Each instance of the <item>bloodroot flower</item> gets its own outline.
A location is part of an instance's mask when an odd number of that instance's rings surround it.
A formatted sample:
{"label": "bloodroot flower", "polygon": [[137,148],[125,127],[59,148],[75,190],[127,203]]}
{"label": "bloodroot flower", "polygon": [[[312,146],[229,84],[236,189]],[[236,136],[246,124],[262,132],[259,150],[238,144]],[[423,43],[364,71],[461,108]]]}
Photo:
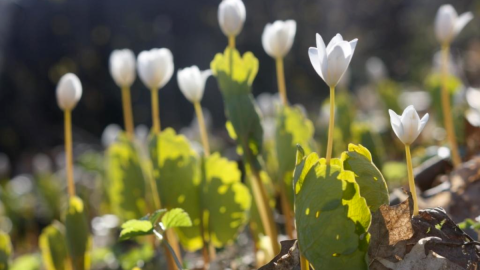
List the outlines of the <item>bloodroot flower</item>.
{"label": "bloodroot flower", "polygon": [[389,111],[392,128],[397,136],[405,145],[409,145],[413,143],[422,131],[428,121],[429,117],[428,113],[424,115],[422,119],[420,119],[418,114],[413,105],[409,105],[404,111],[401,116],[397,115],[394,111],[390,110]]}
{"label": "bloodroot flower", "polygon": [[317,47],[310,47],[308,52],[309,54],[310,60],[315,70],[326,83],[330,87],[335,87],[338,83],[347,69],[352,58],[358,40],[356,39],[349,42],[344,40],[340,34],[337,34],[329,43],[326,47],[324,42],[321,36],[317,33],[316,38],[316,43]]}

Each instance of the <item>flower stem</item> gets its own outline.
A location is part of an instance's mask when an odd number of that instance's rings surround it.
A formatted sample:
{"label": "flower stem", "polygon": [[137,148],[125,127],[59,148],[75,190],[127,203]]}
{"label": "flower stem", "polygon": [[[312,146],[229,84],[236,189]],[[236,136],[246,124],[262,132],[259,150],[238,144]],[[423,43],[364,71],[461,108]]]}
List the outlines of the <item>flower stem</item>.
{"label": "flower stem", "polygon": [[444,125],[447,132],[447,138],[449,142],[451,150],[451,154],[454,167],[458,167],[461,163],[461,160],[458,149],[453,122],[452,115],[450,100],[450,94],[447,86],[448,78],[448,70],[449,54],[450,48],[449,44],[442,45],[442,81],[441,96],[442,104],[444,115]]}
{"label": "flower stem", "polygon": [[235,36],[231,35],[233,36],[229,36],[228,39],[228,45],[231,49],[235,49]]}
{"label": "flower stem", "polygon": [[417,199],[416,189],[414,179],[412,162],[410,150],[410,145],[405,145],[406,157],[409,186],[410,190],[412,194],[413,204],[413,209],[414,207],[413,214],[414,216],[418,215],[419,211]]}
{"label": "flower stem", "polygon": [[282,210],[284,216],[285,222],[285,227],[287,235],[290,239],[294,239],[294,230],[293,219],[294,221],[292,210],[289,203],[287,196],[286,190],[285,183],[282,178],[279,185],[280,185],[280,198]]}
{"label": "flower stem", "polygon": [[288,101],[286,91],[286,86],[284,73],[284,69],[283,58],[279,57],[280,58],[276,58],[276,63],[277,81],[279,93],[282,101],[282,105],[287,106],[288,105]]}
{"label": "flower stem", "polygon": [[310,269],[309,265],[309,261],[302,255],[300,255],[300,258],[301,270],[308,270]]}
{"label": "flower stem", "polygon": [[[182,262],[182,259],[178,242],[172,230],[167,230],[164,234],[165,242],[169,242],[171,246],[167,248],[164,244],[164,250],[168,268],[170,270],[176,270],[176,266],[177,262]],[[160,198],[155,180],[152,176],[148,176],[152,192],[153,201],[155,209],[157,210],[162,208]],[[155,249],[156,244],[154,241],[152,244]]]}
{"label": "flower stem", "polygon": [[72,141],[72,137],[71,110],[64,110],[64,118],[65,140],[65,145],[66,165],[67,179],[68,189],[68,193],[70,197],[75,197],[75,187],[73,171],[73,158]]}
{"label": "flower stem", "polygon": [[260,173],[251,165],[251,169],[253,177],[253,181],[251,183],[253,194],[264,229],[266,234],[269,238],[271,242],[273,253],[277,255],[280,251],[277,236],[277,230],[274,219],[272,210],[269,204],[269,201],[267,193],[261,179]]}
{"label": "flower stem", "polygon": [[210,149],[207,131],[202,110],[200,103],[200,102],[196,101],[198,102],[194,102],[194,106],[196,114],[198,121],[201,137],[202,142],[206,158],[210,155]]}
{"label": "flower stem", "polygon": [[[167,253],[167,250],[165,250],[168,264],[170,270],[174,270],[174,264],[171,262],[175,262],[178,266],[178,264],[182,265],[182,258],[181,256],[179,244],[174,232],[172,229],[168,229],[164,234],[165,242],[169,242],[170,246]],[[181,269],[183,268],[178,268]]]}
{"label": "flower stem", "polygon": [[330,87],[330,113],[329,117],[330,117],[329,123],[328,134],[327,151],[326,156],[326,162],[327,166],[330,165],[331,155],[332,157],[333,141],[333,137],[335,117],[335,89],[334,87]]}
{"label": "flower stem", "polygon": [[154,134],[159,134],[161,129],[160,122],[159,111],[158,92],[159,90],[154,88],[152,89],[151,90],[151,97],[152,109],[153,129]]}
{"label": "flower stem", "polygon": [[122,87],[121,92],[122,90],[122,102],[124,118],[124,124],[127,135],[127,136],[131,141],[134,137],[134,127],[132,110],[131,101],[130,88],[128,87]]}
{"label": "flower stem", "polygon": [[[194,104],[195,111],[198,121],[204,152],[205,157],[208,157],[210,154],[210,148],[209,144],[207,131],[206,126],[204,119],[203,113],[200,102],[196,101]],[[213,260],[215,254],[215,250],[213,246],[207,241],[205,233],[205,228],[203,228],[204,224],[205,224],[204,220],[205,220],[204,214],[202,214],[202,219],[201,228],[203,244],[202,253],[204,261],[204,270],[208,267],[211,259]],[[202,186],[206,185],[202,182]],[[202,206],[202,211],[204,209]]]}
{"label": "flower stem", "polygon": [[[180,270],[183,269],[182,262],[180,260],[175,254],[174,248],[169,244],[168,237],[168,232],[165,232],[164,237],[165,241],[163,241],[163,242],[171,254],[173,254],[172,257],[173,258],[177,268]],[[171,231],[171,228],[170,230],[167,231]]]}
{"label": "flower stem", "polygon": [[[167,260],[168,268],[170,270],[174,270],[176,264],[181,263],[181,255],[179,245],[174,233],[172,230],[167,230],[164,235],[165,239],[165,242],[169,242],[171,244],[165,250]],[[161,130],[159,112],[158,89],[152,88],[151,91],[152,115],[153,123],[153,131],[155,135],[159,135]],[[160,195],[159,197],[158,191],[155,180],[151,177],[151,182],[152,194],[154,203],[156,208],[159,209],[161,208]]]}

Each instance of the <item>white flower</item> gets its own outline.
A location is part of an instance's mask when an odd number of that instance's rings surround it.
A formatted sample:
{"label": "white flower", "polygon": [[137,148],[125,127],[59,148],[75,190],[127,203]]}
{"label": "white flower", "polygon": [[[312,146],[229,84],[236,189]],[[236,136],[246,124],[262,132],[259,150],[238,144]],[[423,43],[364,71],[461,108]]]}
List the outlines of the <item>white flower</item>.
{"label": "white flower", "polygon": [[82,95],[82,87],[81,83],[79,79],[75,74],[71,73],[66,73],[68,74],[63,75],[57,85],[56,92],[57,102],[59,107],[63,110],[73,110],[76,105],[80,99]]}
{"label": "white flower", "polygon": [[177,73],[177,79],[180,89],[185,96],[189,101],[193,103],[201,101],[204,92],[206,81],[211,74],[212,74],[211,70],[200,71],[197,66],[187,67],[189,68],[180,69]]}
{"label": "white flower", "polygon": [[223,33],[228,37],[233,36],[237,36],[242,29],[246,18],[246,10],[244,4],[241,0],[224,0],[219,4],[218,15],[218,20]]}
{"label": "white flower", "polygon": [[414,142],[425,126],[428,121],[429,117],[428,113],[424,115],[422,119],[420,119],[418,114],[414,107],[411,105],[406,108],[401,116],[397,115],[393,110],[389,110],[391,124],[394,131],[397,136],[405,145],[409,145]]}
{"label": "white flower", "polygon": [[343,40],[342,36],[338,34],[332,39],[326,47],[322,37],[318,34],[316,34],[316,43],[317,47],[310,47],[308,52],[309,54],[310,60],[315,70],[326,83],[329,87],[335,87],[347,69],[349,65],[357,43],[357,38],[349,42]]}
{"label": "white flower", "polygon": [[150,89],[158,89],[164,86],[171,78],[173,74],[174,70],[173,56],[170,50],[165,48],[157,49],[156,48],[149,51],[142,51],[138,56],[137,61],[137,65],[139,76],[143,83]]}
{"label": "white flower", "polygon": [[296,31],[296,22],[293,20],[282,21],[278,20],[273,23],[274,24],[269,23],[266,25],[264,31],[262,35],[262,43],[263,47],[267,54],[274,58],[283,58],[290,50],[292,46],[294,39]]}
{"label": "white flower", "polygon": [[450,4],[440,6],[435,19],[435,33],[437,38],[440,43],[445,44],[452,42],[455,37],[464,27],[469,21],[473,19],[473,14],[470,12],[466,12],[459,16],[456,11]]}
{"label": "white flower", "polygon": [[119,87],[130,87],[133,83],[136,77],[135,62],[135,55],[131,50],[127,49],[121,50],[115,50],[111,53],[109,63],[110,71],[111,75],[115,82]]}

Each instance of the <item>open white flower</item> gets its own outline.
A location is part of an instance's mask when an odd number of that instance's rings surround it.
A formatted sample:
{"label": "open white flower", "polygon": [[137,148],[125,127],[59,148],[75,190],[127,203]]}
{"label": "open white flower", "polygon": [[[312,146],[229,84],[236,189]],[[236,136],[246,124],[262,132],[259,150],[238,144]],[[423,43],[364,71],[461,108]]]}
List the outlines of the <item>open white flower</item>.
{"label": "open white flower", "polygon": [[170,50],[165,48],[158,49],[156,48],[148,51],[142,51],[138,56],[137,61],[137,65],[139,76],[143,83],[150,89],[158,89],[163,87],[171,78],[173,74],[174,70],[173,56]]}
{"label": "open white flower", "polygon": [[283,58],[290,50],[292,46],[294,39],[296,31],[296,22],[293,20],[282,21],[278,20],[273,23],[274,24],[269,23],[266,25],[262,35],[262,44],[264,49],[268,55],[274,58]]}
{"label": "open white flower", "polygon": [[177,73],[177,79],[180,89],[184,95],[191,103],[200,102],[203,96],[206,82],[207,78],[212,74],[211,70],[200,71],[197,66],[187,67],[188,68],[180,69]]}
{"label": "open white flower", "polygon": [[124,49],[122,50],[115,50],[111,53],[109,62],[109,66],[111,75],[115,82],[119,87],[130,87],[133,83],[136,77],[135,62],[136,62],[134,53],[128,49]]}
{"label": "open white flower", "polygon": [[435,20],[435,33],[437,38],[439,42],[443,44],[447,44],[453,41],[456,36],[464,27],[467,23],[473,19],[473,14],[470,12],[466,12],[459,16],[453,6],[449,4],[441,6],[438,11]]}
{"label": "open white flower", "polygon": [[322,37],[318,34],[316,34],[316,43],[317,47],[310,47],[308,52],[310,60],[315,70],[326,83],[329,87],[335,87],[338,83],[347,69],[349,65],[355,49],[358,39],[355,39],[349,42],[344,40],[340,34],[337,34],[326,47]]}
{"label": "open white flower", "polygon": [[415,141],[424,128],[429,118],[429,113],[425,114],[421,120],[418,114],[414,107],[410,104],[404,111],[401,116],[397,115],[394,111],[390,110],[389,111],[392,128],[397,136],[405,145],[409,145]]}
{"label": "open white flower", "polygon": [[63,110],[73,110],[80,99],[82,95],[82,87],[81,83],[79,79],[75,74],[71,73],[66,73],[68,74],[63,75],[57,85],[56,92],[57,102],[59,107]]}
{"label": "open white flower", "polygon": [[219,4],[218,15],[218,19],[222,32],[228,37],[233,36],[237,36],[241,31],[246,18],[246,10],[244,4],[241,0],[224,0]]}

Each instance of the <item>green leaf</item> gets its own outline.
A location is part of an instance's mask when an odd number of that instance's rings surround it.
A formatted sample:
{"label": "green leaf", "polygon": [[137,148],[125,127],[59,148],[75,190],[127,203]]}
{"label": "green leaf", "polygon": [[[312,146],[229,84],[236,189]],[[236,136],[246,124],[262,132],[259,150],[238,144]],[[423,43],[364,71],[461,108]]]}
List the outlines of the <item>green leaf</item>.
{"label": "green leaf", "polygon": [[203,245],[199,227],[201,220],[199,202],[200,204],[200,186],[201,178],[199,157],[191,147],[187,139],[181,135],[177,135],[173,129],[167,128],[158,135],[151,135],[149,146],[149,150],[153,168],[153,176],[156,182],[162,206],[168,209],[181,208],[188,212],[194,226],[190,227],[175,228],[176,232],[183,247],[189,251],[194,251],[200,249]]}
{"label": "green leaf", "polygon": [[171,210],[170,210],[163,215],[161,221],[165,230],[172,228],[186,227],[190,227],[192,226],[192,222],[188,214],[183,209],[179,208],[175,208]]}
{"label": "green leaf", "polygon": [[[262,240],[257,236],[261,235],[266,235],[265,229],[264,229],[260,214],[258,210],[258,207],[255,200],[252,200],[252,205],[251,205],[249,225],[250,229],[254,232],[252,236],[257,244]],[[264,171],[259,172],[262,183],[264,186],[267,193],[267,196],[269,200],[269,205],[273,210],[276,206],[275,195],[275,187],[268,173]],[[248,188],[251,192],[252,188],[252,181],[257,181],[253,177],[251,172],[247,165],[246,171],[246,175],[247,179],[246,180]]]}
{"label": "green leaf", "polygon": [[368,150],[368,149],[360,145],[349,144],[348,151],[342,154],[342,159],[344,164],[344,168],[354,172],[356,181],[360,187],[360,195],[365,198],[369,207],[372,211],[376,211],[382,205],[389,205],[389,192],[384,178],[382,174],[372,162],[372,156]]}
{"label": "green leaf", "polygon": [[141,165],[140,156],[136,146],[122,133],[119,137],[118,141],[112,144],[108,149],[106,153],[107,159],[106,165],[107,171],[107,178],[109,182],[109,195],[113,212],[123,220],[135,219],[141,216],[146,212],[145,193],[145,180]]}
{"label": "green leaf", "polygon": [[121,229],[119,240],[122,241],[138,236],[141,236],[153,234],[154,225],[149,221],[151,220],[130,220],[122,224]]}
{"label": "green leaf", "polygon": [[[224,50],[224,54],[219,53],[215,55],[214,59],[210,65],[214,76],[219,76],[220,73],[223,73],[235,81],[243,84],[245,82],[250,85],[251,85],[253,81],[257,74],[259,65],[258,59],[250,52],[245,53],[242,58],[239,52],[235,49],[232,50],[229,46]],[[222,86],[222,92],[224,89]],[[232,73],[232,68],[233,70],[233,76]]]}
{"label": "green leaf", "polygon": [[302,145],[305,152],[307,153],[311,152],[309,145],[313,137],[314,129],[312,122],[307,118],[299,107],[279,106],[277,115],[275,139],[276,143],[276,155],[278,162],[279,175],[284,179],[285,175],[292,174],[295,167],[295,162],[297,145]]}
{"label": "green leaf", "polygon": [[5,270],[9,269],[9,266],[10,258],[12,255],[12,246],[10,238],[8,234],[2,231],[0,231],[0,270]]}
{"label": "green leaf", "polygon": [[316,153],[312,153],[305,157],[305,153],[302,147],[300,146],[296,146],[298,147],[297,154],[297,164],[294,172],[293,187],[296,195],[298,193],[302,187],[303,183],[304,180],[307,174],[314,165],[318,162],[319,158],[317,154]]}
{"label": "green leaf", "polygon": [[92,240],[89,233],[87,220],[83,202],[79,197],[70,197],[69,203],[65,219],[67,246],[74,269],[72,270],[81,270],[90,269],[90,257],[89,253],[92,245]]}
{"label": "green leaf", "polygon": [[315,269],[327,269],[331,270],[350,269],[368,269],[365,257],[367,250],[369,236],[367,232],[371,221],[371,215],[365,200],[360,196],[359,189],[352,172],[343,169],[341,159],[332,159],[331,165],[327,166],[325,160],[316,158],[316,154],[311,154],[300,161],[295,170],[296,193],[295,198],[295,214],[297,225],[299,246],[302,253],[311,263]]}
{"label": "green leaf", "polygon": [[261,169],[258,157],[263,145],[263,130],[261,125],[259,112],[251,92],[251,85],[255,77],[258,70],[258,60],[254,57],[252,53],[247,52],[241,58],[238,51],[227,48],[223,54],[217,54],[211,64],[211,68],[214,75],[217,79],[225,104],[226,115],[232,126],[235,134],[238,145],[242,147],[245,161],[256,167],[256,169]]}
{"label": "green leaf", "polygon": [[458,224],[457,224],[459,228],[463,230],[469,229],[478,230],[476,231],[480,230],[480,222],[477,222],[469,218],[467,218],[462,222]]}
{"label": "green leaf", "polygon": [[47,270],[60,270],[69,269],[67,249],[67,244],[65,234],[65,227],[59,221],[55,221],[43,230],[39,238],[39,245],[42,255],[44,265]]}
{"label": "green leaf", "polygon": [[202,197],[202,205],[205,209],[204,214],[205,227],[210,241],[217,247],[221,247],[235,240],[240,230],[245,226],[248,221],[248,216],[251,205],[251,196],[247,187],[241,183],[241,173],[236,163],[221,157],[219,153],[215,153],[205,159],[205,182]]}
{"label": "green leaf", "polygon": [[[10,270],[38,270],[42,269],[42,263],[41,256],[37,253],[31,253],[33,254],[28,254],[20,256],[15,259],[11,265]],[[48,268],[45,269],[49,270]]]}

